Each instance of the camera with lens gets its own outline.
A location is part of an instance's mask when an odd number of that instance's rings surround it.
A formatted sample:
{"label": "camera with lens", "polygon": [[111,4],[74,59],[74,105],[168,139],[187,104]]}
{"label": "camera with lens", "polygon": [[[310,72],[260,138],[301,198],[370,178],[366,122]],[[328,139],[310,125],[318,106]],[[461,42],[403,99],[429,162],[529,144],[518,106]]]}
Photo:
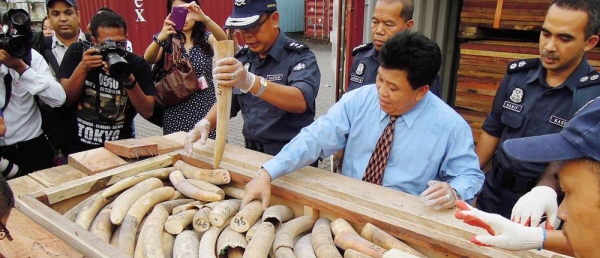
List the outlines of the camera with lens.
{"label": "camera with lens", "polygon": [[22,9],[11,9],[3,15],[3,26],[0,32],[0,49],[6,50],[11,56],[17,57],[23,59],[30,59],[30,54],[32,45],[30,40],[32,39],[33,35],[31,28],[32,24],[29,13]]}
{"label": "camera with lens", "polygon": [[117,43],[110,39],[106,39],[103,45],[93,47],[99,50],[98,54],[103,56],[103,61],[106,61],[108,64],[108,68],[110,75],[119,81],[123,81],[129,77],[131,73],[129,65],[125,58],[127,56],[128,52],[124,49],[118,46],[117,47]]}

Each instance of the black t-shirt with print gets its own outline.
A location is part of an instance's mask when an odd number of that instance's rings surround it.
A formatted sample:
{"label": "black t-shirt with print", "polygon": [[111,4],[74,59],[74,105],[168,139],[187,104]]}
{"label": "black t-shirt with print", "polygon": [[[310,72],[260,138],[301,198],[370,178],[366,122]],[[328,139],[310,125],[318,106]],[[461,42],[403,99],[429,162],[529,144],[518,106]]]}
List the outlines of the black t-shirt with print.
{"label": "black t-shirt with print", "polygon": [[[65,148],[66,155],[99,147],[106,141],[131,138],[132,132],[132,121],[137,113],[120,82],[105,73],[100,67],[87,73],[82,94],[78,101],[70,107],[70,118],[66,129],[67,133]],[[144,59],[132,53],[128,53],[125,58],[129,64],[131,71],[142,90],[146,95],[156,95],[156,90],[150,75],[151,71],[150,67]],[[81,61],[83,53],[87,48],[79,42],[72,44],[66,52],[57,75],[58,78],[69,78]]]}

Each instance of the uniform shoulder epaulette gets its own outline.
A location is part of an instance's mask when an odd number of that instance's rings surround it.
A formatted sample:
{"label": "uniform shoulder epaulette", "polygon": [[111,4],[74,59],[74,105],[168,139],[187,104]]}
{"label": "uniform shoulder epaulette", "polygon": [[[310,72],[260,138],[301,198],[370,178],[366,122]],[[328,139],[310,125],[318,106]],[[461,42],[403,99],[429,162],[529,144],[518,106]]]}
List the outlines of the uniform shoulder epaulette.
{"label": "uniform shoulder epaulette", "polygon": [[587,75],[582,77],[579,79],[579,83],[575,86],[578,88],[587,87],[587,86],[596,85],[600,84],[600,73],[594,70]]}
{"label": "uniform shoulder epaulette", "polygon": [[248,45],[245,45],[237,51],[234,56],[236,58],[237,58],[248,53],[249,49]]}
{"label": "uniform shoulder epaulette", "polygon": [[293,51],[300,52],[306,49],[309,49],[309,47],[303,43],[291,40],[289,40],[286,44],[284,48],[288,49]]}
{"label": "uniform shoulder epaulette", "polygon": [[361,51],[368,50],[372,48],[373,48],[373,43],[365,43],[356,47],[352,50],[352,55],[355,56],[356,54],[357,53]]}
{"label": "uniform shoulder epaulette", "polygon": [[540,61],[539,58],[532,58],[530,59],[523,59],[514,61],[509,63],[507,67],[507,73],[509,74],[533,69],[538,67]]}

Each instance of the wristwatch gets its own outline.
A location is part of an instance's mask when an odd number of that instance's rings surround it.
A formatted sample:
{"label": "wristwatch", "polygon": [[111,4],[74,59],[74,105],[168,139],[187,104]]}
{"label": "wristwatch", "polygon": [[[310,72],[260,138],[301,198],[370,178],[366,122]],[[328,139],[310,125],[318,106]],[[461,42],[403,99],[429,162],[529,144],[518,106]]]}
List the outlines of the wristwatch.
{"label": "wristwatch", "polygon": [[123,87],[126,89],[130,90],[134,88],[137,83],[137,82],[135,79],[134,81],[130,83],[125,81],[122,82]]}
{"label": "wristwatch", "polygon": [[260,84],[260,88],[258,92],[256,94],[252,93],[255,97],[259,97],[263,94],[266,89],[267,85],[268,82],[266,78],[262,77],[261,76]]}

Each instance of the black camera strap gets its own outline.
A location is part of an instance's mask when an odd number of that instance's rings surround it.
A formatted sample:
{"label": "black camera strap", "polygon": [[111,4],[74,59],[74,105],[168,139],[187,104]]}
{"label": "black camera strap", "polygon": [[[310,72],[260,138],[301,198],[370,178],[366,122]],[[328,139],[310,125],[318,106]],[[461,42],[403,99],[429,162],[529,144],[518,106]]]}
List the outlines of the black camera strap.
{"label": "black camera strap", "polygon": [[12,93],[12,83],[13,79],[11,74],[9,73],[7,73],[4,77],[4,84],[6,89],[5,102],[3,108],[2,106],[2,110],[3,112],[6,108],[10,100]]}

